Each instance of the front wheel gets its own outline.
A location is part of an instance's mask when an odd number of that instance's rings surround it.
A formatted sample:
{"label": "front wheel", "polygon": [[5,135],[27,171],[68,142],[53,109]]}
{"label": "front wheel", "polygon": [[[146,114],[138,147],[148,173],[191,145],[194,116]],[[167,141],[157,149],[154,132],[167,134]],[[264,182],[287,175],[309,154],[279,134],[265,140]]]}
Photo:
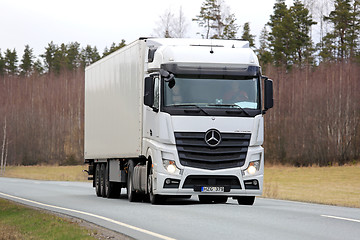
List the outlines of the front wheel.
{"label": "front wheel", "polygon": [[238,204],[241,205],[253,205],[255,201],[255,196],[240,196],[242,197],[237,197]]}
{"label": "front wheel", "polygon": [[158,204],[162,204],[163,203],[165,199],[164,196],[158,195],[153,193],[153,169],[151,168],[149,172],[148,179],[148,186],[147,184],[148,190],[150,203],[154,205]]}
{"label": "front wheel", "polygon": [[133,177],[134,165],[135,167],[134,161],[130,160],[128,166],[127,184],[127,192],[128,200],[131,202],[137,202],[141,200],[141,199],[138,193],[134,190],[133,183]]}

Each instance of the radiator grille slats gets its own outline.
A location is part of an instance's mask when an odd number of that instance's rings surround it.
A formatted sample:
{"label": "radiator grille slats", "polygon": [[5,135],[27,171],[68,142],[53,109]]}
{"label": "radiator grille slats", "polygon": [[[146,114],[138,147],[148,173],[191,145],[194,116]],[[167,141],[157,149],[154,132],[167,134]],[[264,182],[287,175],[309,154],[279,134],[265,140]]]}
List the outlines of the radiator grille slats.
{"label": "radiator grille slats", "polygon": [[251,136],[251,134],[235,133],[221,133],[221,143],[215,147],[210,147],[205,141],[205,133],[189,132],[175,132],[176,144],[181,164],[185,166],[193,167],[212,170],[239,167],[243,166],[246,156]]}

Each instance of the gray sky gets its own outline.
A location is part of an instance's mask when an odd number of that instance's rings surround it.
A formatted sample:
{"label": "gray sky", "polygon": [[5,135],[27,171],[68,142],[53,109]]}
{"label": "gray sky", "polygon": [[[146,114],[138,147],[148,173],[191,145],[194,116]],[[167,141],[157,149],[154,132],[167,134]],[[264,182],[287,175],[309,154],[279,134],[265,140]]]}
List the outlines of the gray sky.
{"label": "gray sky", "polygon": [[[78,41],[83,47],[89,44],[97,47],[100,53],[113,42],[119,43],[124,38],[128,44],[140,37],[149,36],[153,34],[160,16],[168,9],[176,14],[181,6],[188,23],[187,37],[200,38],[196,33],[204,31],[198,27],[196,22],[191,21],[200,11],[203,0],[130,0],[124,1],[116,0],[5,0],[0,0],[0,48],[3,53],[7,48],[16,49],[20,60],[23,53],[24,45],[29,44],[36,56],[43,53],[46,46],[51,41],[58,44]],[[268,21],[270,16],[273,12],[273,6],[276,0],[225,0],[226,5],[230,6],[230,12],[236,14],[237,24],[242,26],[246,22],[250,22],[251,32],[258,37],[261,30]],[[293,0],[286,0],[288,6],[292,4]],[[240,28],[239,37],[242,28]]]}

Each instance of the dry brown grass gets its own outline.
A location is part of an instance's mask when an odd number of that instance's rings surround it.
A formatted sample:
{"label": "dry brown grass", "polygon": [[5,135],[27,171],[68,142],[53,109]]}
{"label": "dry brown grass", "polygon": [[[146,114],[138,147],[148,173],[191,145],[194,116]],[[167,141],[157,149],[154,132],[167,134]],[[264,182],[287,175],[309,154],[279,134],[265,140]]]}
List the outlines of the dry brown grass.
{"label": "dry brown grass", "polygon": [[263,197],[309,202],[334,205],[353,207],[360,207],[360,165],[353,165],[355,166],[319,167],[303,167],[299,168],[291,167],[277,166],[265,167],[264,193]]}
{"label": "dry brown grass", "polygon": [[0,222],[0,240],[20,240],[24,239],[24,238],[23,234],[20,233],[18,229],[14,226],[7,225]]}
{"label": "dry brown grass", "polygon": [[87,165],[81,165],[79,166],[10,166],[6,168],[5,177],[21,178],[30,179],[43,180],[66,181],[88,181],[87,178],[88,177],[87,173],[81,170],[87,169]]}

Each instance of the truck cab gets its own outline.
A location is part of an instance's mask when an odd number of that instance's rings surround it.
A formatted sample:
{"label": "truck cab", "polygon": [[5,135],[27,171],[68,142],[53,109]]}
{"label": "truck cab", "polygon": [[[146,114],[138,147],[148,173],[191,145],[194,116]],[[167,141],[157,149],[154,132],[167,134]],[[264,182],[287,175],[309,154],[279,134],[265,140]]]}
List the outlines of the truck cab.
{"label": "truck cab", "polygon": [[[200,201],[209,202],[225,202],[228,197],[233,197],[242,203],[253,203],[254,197],[262,194],[264,163],[263,136],[264,132],[263,113],[272,106],[272,96],[264,103],[262,95],[262,77],[258,60],[246,41],[216,40],[176,40],[172,39],[154,40],[149,39],[147,43],[149,50],[147,66],[148,76],[145,80],[144,107],[143,152],[146,152],[146,158],[151,160],[153,170],[150,178],[152,188],[150,194],[155,196],[170,195],[199,195]],[[266,95],[273,95],[268,86]],[[266,80],[266,84],[271,84],[271,80]]]}

